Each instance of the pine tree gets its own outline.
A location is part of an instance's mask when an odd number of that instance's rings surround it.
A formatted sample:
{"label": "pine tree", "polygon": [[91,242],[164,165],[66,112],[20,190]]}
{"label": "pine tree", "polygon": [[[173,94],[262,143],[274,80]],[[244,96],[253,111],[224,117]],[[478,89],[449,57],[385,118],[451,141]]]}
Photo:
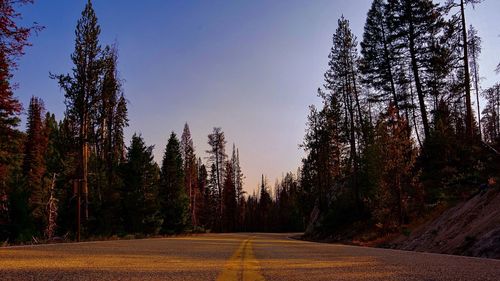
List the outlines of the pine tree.
{"label": "pine tree", "polygon": [[214,163],[210,166],[210,171],[207,184],[207,188],[205,194],[205,202],[207,215],[208,221],[207,219],[207,224],[211,230],[217,231],[221,231],[221,220],[219,216],[220,205],[219,204],[219,197],[220,199],[219,190],[217,184],[217,169]]}
{"label": "pine tree", "polygon": [[197,186],[199,191],[200,197],[198,203],[197,209],[199,210],[199,224],[206,229],[210,227],[211,215],[212,217],[211,209],[213,205],[211,201],[212,199],[212,195],[210,187],[208,181],[208,173],[206,167],[202,162],[201,157],[198,160],[198,181]]}
{"label": "pine tree", "polygon": [[286,232],[303,231],[303,217],[299,210],[298,183],[296,177],[293,173],[288,172],[275,187],[275,207],[277,214],[277,224],[276,230]]}
{"label": "pine tree", "polygon": [[162,222],[158,199],[159,193],[158,189],[159,179],[159,169],[153,158],[153,146],[146,146],[141,136],[134,134],[132,137],[131,143],[127,153],[127,162],[122,165],[122,175],[124,183],[122,191],[122,204],[123,208],[122,213],[124,228],[129,233],[134,233],[157,234],[160,230]]}
{"label": "pine tree", "polygon": [[233,232],[236,230],[237,224],[238,211],[237,206],[236,188],[235,187],[233,166],[231,162],[227,161],[226,163],[224,185],[223,183],[223,231],[228,232]]}
{"label": "pine tree", "polygon": [[[66,115],[68,119],[75,123],[75,127],[78,129],[79,161],[77,181],[80,183],[79,187],[78,198],[82,195],[84,199],[84,216],[88,219],[88,163],[90,155],[89,143],[90,139],[93,135],[93,125],[97,114],[96,110],[99,103],[99,84],[103,64],[101,59],[102,51],[99,42],[100,28],[91,1],[89,0],[86,5],[78,22],[75,33],[76,37],[75,42],[75,49],[71,57],[74,66],[72,75],[52,75],[52,77],[58,80],[60,86],[65,92]],[[77,230],[77,241],[80,234]],[[77,199],[79,205],[80,199]]]}
{"label": "pine tree", "polygon": [[45,160],[48,141],[48,137],[42,117],[44,114],[44,109],[43,100],[32,96],[28,111],[27,134],[24,151],[23,170],[23,174],[26,179],[26,184],[28,189],[29,199],[28,203],[35,228],[41,234],[47,223],[45,210],[47,197],[47,186],[44,185],[44,178],[46,171],[46,165]]}
{"label": "pine tree", "polygon": [[407,223],[409,215],[408,203],[410,198],[421,198],[423,194],[418,194],[417,179],[413,169],[417,154],[413,141],[408,135],[407,130],[408,122],[397,113],[397,108],[391,104],[386,113],[381,116],[376,128],[374,145],[376,157],[376,162],[372,164],[377,171],[376,178],[370,179],[375,186],[374,197],[372,201],[373,216],[383,229],[389,231],[398,229],[403,223]]}
{"label": "pine tree", "polygon": [[484,140],[491,145],[496,145],[498,149],[500,145],[500,83],[498,83],[484,91],[483,95],[487,102],[487,103],[482,113],[483,132]]}
{"label": "pine tree", "polygon": [[431,71],[425,67],[429,65],[428,61],[433,39],[437,35],[442,24],[442,15],[437,5],[430,0],[388,0],[387,10],[388,14],[388,22],[392,38],[391,39],[394,43],[394,47],[398,57],[409,57],[408,65],[410,65],[412,80],[416,90],[422,123],[425,137],[429,137],[430,129],[426,100],[426,95],[431,90],[427,87],[426,74]]}
{"label": "pine tree", "polygon": [[10,69],[11,67],[7,59],[7,55],[5,50],[2,50],[2,46],[0,44],[0,196],[6,195],[7,182],[10,166],[13,162],[13,157],[16,152],[18,146],[15,140],[19,138],[19,131],[16,129],[20,122],[19,115],[22,108],[20,103],[14,96],[9,81],[11,78]]}
{"label": "pine tree", "polygon": [[272,200],[267,183],[263,174],[262,177],[259,193],[258,208],[258,220],[260,227],[262,231],[269,231],[271,226],[270,216],[271,214]]}
{"label": "pine tree", "polygon": [[243,173],[241,169],[239,157],[239,151],[233,143],[233,148],[232,152],[231,161],[232,170],[233,170],[235,190],[236,194],[237,210],[237,226],[239,227],[243,224],[244,208],[244,203],[245,199],[244,194],[246,193],[243,189],[243,181],[244,177]]}
{"label": "pine tree", "polygon": [[[330,91],[329,96],[335,96],[335,100],[332,98],[325,98],[330,102],[335,103],[332,114],[339,114],[333,111],[341,110],[342,114],[342,118],[334,117],[342,126],[341,132],[345,133],[344,138],[348,140],[350,155],[348,159],[348,168],[351,179],[350,181],[357,208],[361,210],[361,200],[359,186],[359,160],[360,152],[365,141],[367,125],[365,121],[365,117],[361,106],[360,95],[360,90],[357,82],[358,78],[357,53],[357,41],[350,28],[349,21],[342,17],[338,22],[338,26],[333,37],[333,45],[329,57],[329,68],[325,74],[325,88]],[[332,139],[337,142],[338,138]],[[318,95],[322,96],[321,91]],[[339,155],[335,153],[332,155]]]}
{"label": "pine tree", "polygon": [[[362,62],[360,66],[360,70],[364,75],[364,83],[372,86],[377,91],[372,98],[375,101],[381,100],[384,101],[389,99],[398,108],[400,108],[399,103],[400,98],[396,91],[395,63],[397,63],[393,48],[393,44],[387,20],[386,4],[384,0],[374,0],[368,13],[364,29],[363,40],[360,45],[361,45]],[[378,91],[382,91],[380,94]]]}
{"label": "pine tree", "polygon": [[190,132],[189,125],[185,123],[180,145],[181,149],[181,154],[183,162],[184,178],[185,191],[188,196],[189,200],[189,211],[191,219],[191,223],[194,227],[198,225],[197,211],[196,207],[198,196],[199,198],[198,190],[196,186],[197,182],[196,177],[197,170],[196,163],[196,157],[194,153],[194,147]]}
{"label": "pine tree", "polygon": [[254,192],[247,198],[245,206],[245,213],[243,226],[243,230],[246,231],[258,231],[262,229],[263,225],[261,221],[259,221],[258,206],[258,198],[254,189]]}
{"label": "pine tree", "polygon": [[[319,112],[314,106],[310,107],[310,113],[308,117],[307,129],[303,147],[308,154],[304,161],[304,172],[303,176],[304,188],[308,189],[307,193],[311,193],[319,209],[324,211],[328,207],[330,194],[334,191],[334,183],[340,179],[342,167],[341,153],[344,149],[345,145],[345,139],[341,131],[341,125],[340,106],[335,95],[326,95],[319,90],[319,94],[323,99],[323,107]],[[306,187],[310,185],[310,189]]]}
{"label": "pine tree", "polygon": [[215,182],[217,206],[217,218],[216,222],[220,222],[222,220],[223,210],[223,202],[222,197],[223,192],[222,188],[224,176],[224,166],[225,160],[227,156],[225,152],[225,148],[226,142],[225,138],[224,133],[220,127],[214,127],[212,133],[208,135],[208,143],[210,146],[210,150],[206,151],[209,155],[208,157],[209,163],[215,165]]}
{"label": "pine tree", "polygon": [[121,87],[117,71],[117,52],[116,48],[107,46],[103,53],[102,61],[103,65],[100,89],[97,98],[97,114],[94,121],[96,130],[94,144],[95,150],[94,164],[91,168],[94,175],[96,191],[94,206],[97,222],[97,231],[110,234],[117,232],[120,225],[108,222],[113,221],[119,221],[119,190],[121,187],[120,179],[117,172],[119,166],[124,160],[124,150],[123,129],[128,126],[127,109],[127,105]]}
{"label": "pine tree", "polygon": [[473,178],[472,171],[475,171],[476,159],[478,152],[475,147],[463,141],[463,129],[457,129],[457,126],[463,126],[463,119],[456,122],[452,106],[442,99],[437,109],[433,114],[433,129],[429,138],[425,140],[419,160],[418,167],[421,167],[422,172],[420,179],[425,188],[425,202],[433,204],[440,201],[445,201],[458,195],[462,192],[467,192],[462,188],[464,183],[471,181],[467,184],[473,185]]}
{"label": "pine tree", "polygon": [[186,193],[184,182],[184,176],[182,155],[179,141],[175,133],[172,132],[168,140],[163,159],[160,176],[160,201],[161,211],[163,218],[162,233],[178,233],[184,231],[188,225],[189,221],[189,199]]}
{"label": "pine tree", "polygon": [[128,118],[127,101],[122,93],[119,98],[115,109],[114,120],[114,125],[112,128],[112,137],[114,161],[121,163],[124,161],[125,155],[124,128],[128,126]]}
{"label": "pine tree", "polygon": [[45,160],[47,168],[47,172],[50,176],[54,173],[61,173],[63,168],[62,160],[62,151],[64,148],[59,145],[62,141],[63,137],[60,132],[60,128],[58,123],[53,113],[47,112],[44,119],[44,127],[46,131],[47,137],[47,149],[45,155]]}

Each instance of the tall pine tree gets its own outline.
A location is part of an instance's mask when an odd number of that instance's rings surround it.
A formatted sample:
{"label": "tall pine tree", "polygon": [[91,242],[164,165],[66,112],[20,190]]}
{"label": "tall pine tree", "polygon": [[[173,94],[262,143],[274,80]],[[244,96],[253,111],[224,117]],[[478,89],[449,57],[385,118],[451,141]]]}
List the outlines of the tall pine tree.
{"label": "tall pine tree", "polygon": [[[227,156],[225,152],[225,148],[226,142],[224,133],[220,127],[214,127],[212,133],[208,135],[208,142],[210,149],[206,151],[209,155],[208,157],[209,163],[214,165],[215,169],[215,182],[216,196],[217,216],[216,223],[220,223],[222,219],[223,213],[223,188],[224,170],[225,160]],[[220,229],[220,225],[216,228]]]}
{"label": "tall pine tree", "polygon": [[231,162],[227,160],[226,164],[224,181],[223,188],[223,231],[228,232],[234,232],[237,227],[237,221],[238,213],[237,204],[236,189],[235,187],[233,166]]}
{"label": "tall pine tree", "polygon": [[182,161],[183,159],[184,181],[185,189],[189,199],[189,208],[191,220],[191,224],[194,226],[198,226],[198,216],[196,207],[198,198],[199,197],[198,190],[196,186],[197,182],[196,175],[197,177],[197,172],[196,157],[194,153],[194,146],[190,131],[189,126],[186,122],[181,137],[181,142],[180,142]]}
{"label": "tall pine tree", "polygon": [[[388,0],[387,8],[388,22],[391,38],[394,43],[394,49],[398,57],[410,65],[411,80],[416,90],[424,134],[426,138],[429,136],[430,130],[426,100],[426,96],[430,91],[426,78],[426,74],[430,72],[429,65],[429,55],[431,52],[432,41],[439,33],[439,29],[442,23],[442,15],[438,8],[438,5],[433,3],[432,0]],[[408,60],[403,58],[409,58]]]}
{"label": "tall pine tree", "polygon": [[132,233],[157,234],[160,230],[162,223],[162,217],[160,212],[158,199],[159,197],[159,169],[153,158],[153,146],[147,146],[141,136],[134,134],[127,152],[127,160],[122,167],[122,175],[124,184],[122,190],[122,215],[125,232]]}
{"label": "tall pine tree", "polygon": [[162,233],[178,233],[185,230],[189,223],[189,199],[186,193],[184,182],[184,176],[182,155],[179,141],[175,133],[172,132],[168,140],[163,159],[160,176],[160,192],[159,196],[160,200],[161,211],[163,218]]}
{"label": "tall pine tree", "polygon": [[44,179],[46,171],[46,162],[45,162],[48,139],[47,131],[44,125],[44,121],[42,117],[44,114],[44,106],[42,100],[32,96],[28,111],[27,134],[24,151],[23,170],[23,174],[26,180],[26,186],[28,190],[29,198],[28,206],[36,229],[42,234],[46,224],[46,214],[45,209],[47,200],[48,188],[48,184],[44,184]]}
{"label": "tall pine tree", "polygon": [[[78,184],[77,207],[79,211],[80,197],[83,197],[84,211],[84,217],[88,219],[88,165],[90,154],[89,143],[93,134],[93,126],[96,115],[97,106],[99,102],[99,88],[100,76],[102,72],[102,59],[101,61],[102,50],[99,41],[99,36],[101,30],[94,10],[91,1],[89,0],[86,5],[78,22],[75,33],[75,49],[71,57],[74,66],[72,75],[52,75],[52,77],[58,80],[60,86],[65,92],[66,113],[68,120],[74,123],[75,128],[77,128],[77,139],[79,147],[78,172],[75,180]],[[76,240],[80,239],[78,231]]]}
{"label": "tall pine tree", "polygon": [[372,95],[373,101],[385,101],[390,100],[399,109],[399,99],[396,87],[396,68],[394,64],[396,63],[393,44],[387,20],[386,2],[383,0],[374,0],[368,13],[364,29],[363,40],[361,43],[362,62],[359,68],[365,76],[363,82],[373,87],[377,92]]}
{"label": "tall pine tree", "polygon": [[[338,26],[333,37],[333,45],[329,57],[329,68],[325,74],[325,87],[329,92],[330,97],[325,99],[333,104],[331,114],[337,114],[335,110],[340,110],[341,114],[341,118],[335,117],[343,128],[337,132],[345,134],[343,139],[347,139],[350,153],[347,167],[350,180],[349,180],[357,207],[360,209],[362,204],[359,186],[359,156],[366,137],[366,131],[367,125],[364,112],[362,108],[360,97],[360,89],[358,83],[358,70],[357,43],[356,38],[352,32],[348,20],[343,17],[338,20]],[[338,141],[337,137],[332,140]],[[323,95],[320,91],[319,96]]]}

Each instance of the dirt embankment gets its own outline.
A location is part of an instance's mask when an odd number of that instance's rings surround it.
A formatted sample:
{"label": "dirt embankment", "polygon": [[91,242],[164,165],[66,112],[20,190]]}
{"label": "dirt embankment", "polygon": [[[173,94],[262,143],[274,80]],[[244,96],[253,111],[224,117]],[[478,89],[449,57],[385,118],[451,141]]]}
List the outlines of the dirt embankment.
{"label": "dirt embankment", "polygon": [[476,195],[470,199],[451,208],[435,219],[416,228],[412,232],[408,237],[404,236],[398,238],[390,243],[391,247],[406,250],[451,254],[500,259],[500,192],[497,188]]}

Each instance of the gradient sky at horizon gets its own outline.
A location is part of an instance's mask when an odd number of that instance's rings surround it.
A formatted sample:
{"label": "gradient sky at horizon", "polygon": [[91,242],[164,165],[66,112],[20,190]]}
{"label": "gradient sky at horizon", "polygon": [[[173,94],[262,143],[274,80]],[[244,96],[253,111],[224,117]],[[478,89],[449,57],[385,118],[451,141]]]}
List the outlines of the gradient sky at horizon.
{"label": "gradient sky at horizon", "polygon": [[[342,0],[218,1],[132,1],[126,0],[98,1],[93,3],[102,29],[100,40],[102,44],[117,44],[119,52],[119,70],[128,104],[130,125],[126,130],[127,143],[134,132],[141,133],[148,145],[155,145],[155,159],[159,164],[171,130],[180,135],[185,122],[189,123],[198,156],[206,157],[207,136],[215,126],[222,127],[228,142],[226,153],[230,155],[233,142],[239,148],[241,164],[246,177],[245,188],[250,192],[256,188],[263,173],[271,185],[287,171],[297,171],[303,152],[298,148],[304,135],[308,105],[317,104],[316,89],[321,86],[331,44],[331,36],[335,30],[338,18],[343,15],[351,21],[351,27],[360,42],[366,15],[372,0]],[[32,47],[27,48],[25,56],[21,59],[13,80],[20,84],[15,93],[26,108],[32,94],[42,98],[48,111],[55,113],[58,119],[62,118],[65,107],[63,94],[55,81],[49,79],[49,73],[69,73],[71,69],[70,55],[74,48],[74,29],[87,0],[39,0],[22,8],[23,22],[37,22],[47,28],[31,39]],[[469,24],[476,26],[483,41],[483,52],[481,56],[481,73],[483,89],[500,79],[493,72],[499,61],[500,27],[495,20],[500,9],[500,1],[489,0],[467,11]]]}

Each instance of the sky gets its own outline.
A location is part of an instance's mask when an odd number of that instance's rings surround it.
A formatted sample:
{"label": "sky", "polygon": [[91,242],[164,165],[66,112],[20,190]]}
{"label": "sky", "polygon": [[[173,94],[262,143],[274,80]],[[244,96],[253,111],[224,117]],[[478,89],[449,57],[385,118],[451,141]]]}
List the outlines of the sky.
{"label": "sky", "polygon": [[[239,148],[241,165],[245,176],[245,189],[250,193],[257,188],[261,175],[265,175],[271,185],[289,171],[296,172],[304,153],[299,147],[304,137],[308,105],[320,103],[315,90],[322,85],[333,34],[339,17],[343,15],[351,21],[351,27],[360,42],[367,12],[372,0],[313,0],[237,1],[95,0],[94,7],[102,30],[100,40],[102,45],[116,44],[119,52],[119,72],[128,104],[130,125],[126,130],[127,143],[134,132],[141,133],[147,144],[154,145],[155,160],[160,164],[167,140],[171,131],[181,134],[185,123],[189,123],[197,155],[206,159],[207,137],[214,127],[222,127],[228,143],[226,152],[230,155],[233,143]],[[46,28],[31,39],[32,45],[21,59],[13,79],[19,86],[15,93],[26,108],[32,95],[44,99],[46,109],[61,119],[65,110],[64,95],[55,81],[49,78],[49,72],[55,74],[70,73],[72,67],[70,56],[74,49],[74,29],[87,0],[38,0],[32,5],[21,7],[24,23],[38,22]],[[486,0],[481,4],[467,10],[468,24],[474,24],[483,40],[480,71],[483,89],[500,80],[500,76],[494,74],[495,67],[500,61],[500,26],[497,21],[500,1]]]}

